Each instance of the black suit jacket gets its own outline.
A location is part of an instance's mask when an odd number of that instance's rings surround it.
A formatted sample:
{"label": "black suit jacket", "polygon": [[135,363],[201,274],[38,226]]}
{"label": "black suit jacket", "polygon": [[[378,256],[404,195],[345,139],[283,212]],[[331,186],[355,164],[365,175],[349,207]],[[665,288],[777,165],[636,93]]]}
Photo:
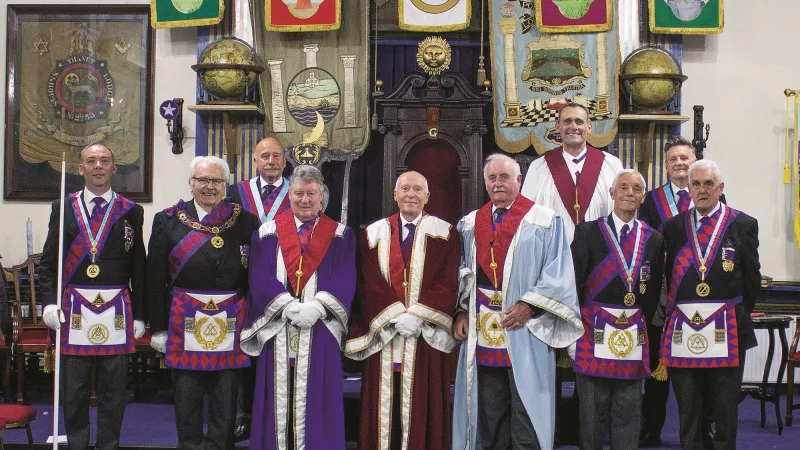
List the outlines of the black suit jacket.
{"label": "black suit jacket", "polygon": [[[638,211],[638,218],[648,224],[652,228],[656,230],[662,225],[662,220],[656,207],[654,194],[655,190],[652,190],[647,193],[643,202]],[[727,204],[727,202],[724,194],[722,194],[720,198],[720,202]],[[656,189],[662,188],[660,187]]]}
{"label": "black suit jacket", "polygon": [[[170,310],[172,301],[171,288],[176,287],[195,290],[238,290],[244,293],[248,290],[248,279],[247,260],[243,265],[242,246],[249,246],[252,233],[259,228],[260,224],[257,217],[243,209],[234,225],[219,234],[224,241],[223,247],[217,250],[210,241],[205,243],[186,263],[173,282],[169,275],[169,256],[174,247],[189,233],[190,229],[178,220],[177,213],[169,218],[164,212],[160,212],[154,217],[153,228],[148,248],[148,288],[147,299],[150,316],[150,326],[153,333],[167,330]],[[185,209],[187,214],[197,220],[197,211],[193,200],[188,200]]]}
{"label": "black suit jacket", "polygon": [[[741,348],[748,349],[757,345],[750,317],[760,290],[761,277],[758,249],[758,221],[752,217],[740,212],[721,237],[721,244],[718,248],[711,266],[707,272],[705,280],[711,289],[707,300],[716,299],[726,300],[741,296],[743,300],[736,308],[737,320],[739,327],[739,340]],[[693,213],[693,208],[667,221],[664,226],[667,257],[665,272],[670,283],[675,258],[677,254],[692,237],[686,228],[686,215]],[[682,280],[676,294],[676,301],[687,299],[697,299],[696,287],[701,281],[696,269],[690,268]],[[723,270],[721,253],[723,247],[731,247],[735,248],[734,259],[734,270],[728,273]]]}
{"label": "black suit jacket", "polygon": [[[588,276],[610,253],[617,250],[608,247],[605,240],[598,221],[583,222],[577,226],[571,247],[573,259],[578,296],[581,306],[585,305],[585,288]],[[662,235],[654,230],[644,247],[643,263],[651,265],[651,274],[650,279],[646,284],[645,294],[640,294],[638,273],[634,274],[634,282],[633,291],[637,296],[636,304],[642,306],[647,325],[651,323],[659,300],[664,263],[664,243]],[[618,275],[599,293],[597,300],[603,303],[624,305],[623,300],[628,288]],[[609,224],[613,232],[617,233],[614,222],[609,214]]]}
{"label": "black suit jacket", "polygon": [[[100,274],[95,278],[91,278],[86,275],[86,269],[91,263],[91,258],[87,256],[79,265],[71,279],[63,280],[64,286],[71,284],[89,286],[129,286],[133,316],[135,320],[147,321],[147,316],[144,299],[146,285],[145,272],[146,259],[142,233],[144,210],[140,205],[136,205],[112,225],[109,236],[102,250],[97,256],[96,261],[100,268]],[[40,298],[43,305],[55,304],[57,297],[58,244],[60,201],[53,201],[47,238],[44,245],[39,274]],[[65,205],[64,239],[63,244],[65,258],[71,245],[81,231],[76,220],[71,200],[66,196]],[[129,251],[125,249],[125,224],[126,220],[134,232],[133,244]]]}

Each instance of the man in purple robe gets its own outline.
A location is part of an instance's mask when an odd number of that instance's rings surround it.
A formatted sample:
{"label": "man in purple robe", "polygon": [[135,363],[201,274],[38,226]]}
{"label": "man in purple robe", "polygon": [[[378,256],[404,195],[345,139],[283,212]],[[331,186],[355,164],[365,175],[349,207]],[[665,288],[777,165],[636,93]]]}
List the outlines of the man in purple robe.
{"label": "man in purple robe", "polygon": [[263,224],[253,236],[250,249],[250,269],[251,295],[246,310],[245,328],[242,333],[241,347],[248,354],[258,357],[256,364],[256,383],[250,443],[251,449],[276,450],[303,448],[310,450],[336,450],[345,448],[342,390],[342,371],[341,354],[345,340],[350,309],[356,285],[355,260],[355,235],[351,229],[321,213],[325,188],[320,171],[310,166],[298,166],[289,180],[290,210]]}

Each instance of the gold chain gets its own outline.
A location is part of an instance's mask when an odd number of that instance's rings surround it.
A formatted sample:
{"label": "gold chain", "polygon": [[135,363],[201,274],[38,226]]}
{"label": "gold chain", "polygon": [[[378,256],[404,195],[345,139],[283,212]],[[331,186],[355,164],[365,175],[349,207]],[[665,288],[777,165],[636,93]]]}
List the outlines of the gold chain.
{"label": "gold chain", "polygon": [[232,227],[235,223],[241,211],[239,204],[233,204],[234,210],[230,218],[224,222],[222,226],[210,226],[204,225],[197,221],[195,221],[183,210],[179,210],[178,217],[183,224],[195,230],[209,233],[218,234]]}

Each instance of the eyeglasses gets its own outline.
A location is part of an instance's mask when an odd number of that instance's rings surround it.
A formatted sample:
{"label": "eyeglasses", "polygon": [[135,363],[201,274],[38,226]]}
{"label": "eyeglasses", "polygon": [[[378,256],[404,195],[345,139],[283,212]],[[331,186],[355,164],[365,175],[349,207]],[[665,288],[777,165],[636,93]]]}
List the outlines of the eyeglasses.
{"label": "eyeglasses", "polygon": [[202,186],[205,186],[210,184],[216,187],[219,187],[225,184],[227,182],[223,179],[213,178],[208,178],[202,177],[204,178],[191,177],[195,182]]}

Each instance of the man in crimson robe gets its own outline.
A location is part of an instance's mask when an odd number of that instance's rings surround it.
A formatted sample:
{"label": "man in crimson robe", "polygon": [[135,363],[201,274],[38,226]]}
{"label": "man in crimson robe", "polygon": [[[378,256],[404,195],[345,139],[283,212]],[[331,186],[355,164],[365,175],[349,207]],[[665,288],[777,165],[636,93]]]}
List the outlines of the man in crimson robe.
{"label": "man in crimson robe", "polygon": [[580,223],[595,220],[612,212],[613,206],[609,192],[616,174],[624,168],[617,157],[588,145],[586,139],[592,129],[588,110],[585,106],[575,103],[569,103],[559,110],[556,126],[561,138],[562,146],[549,151],[535,161],[529,166],[521,194],[540,205],[554,210],[557,215],[563,218],[564,227],[570,243],[573,238],[575,226]]}
{"label": "man in crimson robe", "polygon": [[250,448],[264,450],[304,448],[308,450],[341,450],[345,449],[342,385],[342,369],[341,354],[347,332],[350,307],[355,289],[355,236],[351,229],[329,218],[321,212],[325,200],[323,178],[318,169],[310,166],[297,166],[289,180],[290,210],[263,224],[253,235],[250,248],[250,296],[246,310],[245,327],[242,333],[241,346],[248,355],[257,356],[256,375]]}
{"label": "man in crimson robe", "polygon": [[460,238],[455,228],[443,220],[427,214],[423,210],[430,196],[426,179],[418,172],[405,172],[396,181],[394,196],[400,211],[391,216],[372,223],[361,234],[359,250],[359,287],[345,353],[351,358],[365,361],[363,374],[360,449],[426,449],[433,450],[449,448],[450,436],[450,407],[449,403],[451,371],[447,355],[456,344],[451,335],[452,317],[456,303],[460,257]]}

